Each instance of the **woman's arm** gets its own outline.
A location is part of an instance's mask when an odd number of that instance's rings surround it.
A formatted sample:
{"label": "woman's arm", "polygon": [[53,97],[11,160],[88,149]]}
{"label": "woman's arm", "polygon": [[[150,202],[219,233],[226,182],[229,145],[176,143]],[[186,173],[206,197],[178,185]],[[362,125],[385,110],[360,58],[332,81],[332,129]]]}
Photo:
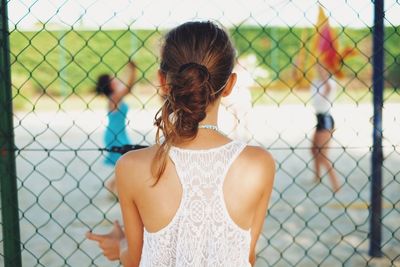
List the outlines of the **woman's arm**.
{"label": "woman's arm", "polygon": [[135,267],[139,266],[143,243],[143,225],[137,206],[135,205],[134,198],[136,190],[135,175],[132,173],[133,163],[129,152],[118,161],[115,169],[119,201],[121,208],[125,229],[125,235],[128,244],[128,248],[121,251],[120,259],[124,267]]}
{"label": "woman's arm", "polygon": [[118,107],[119,102],[123,99],[122,98],[129,94],[136,80],[136,66],[134,62],[131,61],[127,64],[126,69],[126,73],[123,78],[123,79],[114,78],[111,83],[111,85],[113,88],[113,93],[112,93],[110,98],[111,102],[110,110],[113,110]]}
{"label": "woman's arm", "polygon": [[257,160],[255,168],[252,168],[253,175],[256,175],[260,177],[261,185],[264,189],[262,193],[256,209],[251,228],[251,239],[249,260],[252,266],[255,264],[256,256],[255,248],[259,237],[262,230],[266,215],[273,186],[274,179],[275,173],[275,164],[274,160],[270,154],[264,150],[260,149],[257,154]]}
{"label": "woman's arm", "polygon": [[129,93],[130,93],[132,87],[136,79],[137,69],[136,65],[133,61],[129,61],[126,67],[127,70],[125,71],[127,72],[126,77],[122,82],[125,86],[121,91],[125,95]]}

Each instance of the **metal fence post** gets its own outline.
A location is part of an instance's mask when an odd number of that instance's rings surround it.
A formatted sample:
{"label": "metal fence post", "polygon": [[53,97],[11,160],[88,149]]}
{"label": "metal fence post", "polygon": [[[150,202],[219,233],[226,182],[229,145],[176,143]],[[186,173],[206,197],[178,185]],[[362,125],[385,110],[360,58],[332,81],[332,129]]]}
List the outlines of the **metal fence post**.
{"label": "metal fence post", "polygon": [[382,257],[381,246],[381,239],[382,232],[381,228],[382,200],[382,164],[383,160],[382,149],[382,118],[383,96],[384,81],[383,77],[384,61],[384,52],[383,48],[384,44],[384,0],[375,0],[374,5],[374,17],[373,40],[373,102],[374,106],[373,125],[373,139],[372,164],[371,190],[370,225],[370,244],[369,255],[375,257]]}
{"label": "metal fence post", "polygon": [[9,36],[8,27],[7,4],[7,0],[0,0],[0,172],[1,194],[2,226],[4,246],[4,261],[6,267],[21,267],[20,234],[18,212],[18,204],[15,161],[14,146],[12,102],[11,89],[10,61],[9,52]]}

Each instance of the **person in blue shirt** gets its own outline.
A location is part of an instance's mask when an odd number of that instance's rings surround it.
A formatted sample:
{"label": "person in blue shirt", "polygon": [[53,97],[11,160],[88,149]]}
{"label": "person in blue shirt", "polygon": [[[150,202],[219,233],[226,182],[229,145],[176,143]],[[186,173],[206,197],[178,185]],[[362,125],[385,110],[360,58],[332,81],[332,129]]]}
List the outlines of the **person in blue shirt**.
{"label": "person in blue shirt", "polygon": [[[121,80],[108,74],[103,74],[98,77],[96,88],[96,92],[107,97],[108,101],[108,111],[107,115],[108,119],[108,123],[104,135],[104,141],[106,149],[115,146],[121,146],[131,144],[131,141],[126,130],[126,118],[129,108],[127,104],[123,100],[125,96],[129,94],[136,79],[136,67],[133,62],[129,62],[126,67],[127,71],[126,79]],[[117,153],[107,153],[104,163],[114,167],[121,154]],[[115,180],[113,176],[106,184],[106,186],[112,193],[116,193]]]}

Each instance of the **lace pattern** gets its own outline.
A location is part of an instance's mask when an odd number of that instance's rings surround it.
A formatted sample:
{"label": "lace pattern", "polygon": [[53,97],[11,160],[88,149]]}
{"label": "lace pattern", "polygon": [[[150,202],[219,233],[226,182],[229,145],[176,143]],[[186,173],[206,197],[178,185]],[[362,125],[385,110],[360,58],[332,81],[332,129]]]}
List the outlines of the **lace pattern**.
{"label": "lace pattern", "polygon": [[169,224],[158,232],[151,233],[144,230],[144,241],[140,267],[164,267],[168,266],[187,267],[191,266],[224,267],[246,267],[251,266],[249,262],[250,236],[250,231],[242,229],[234,223],[227,211],[223,194],[223,183],[230,166],[244,148],[245,144],[234,141],[220,147],[206,150],[191,150],[172,147],[170,153],[170,157],[174,164],[183,189],[181,203],[175,215]]}

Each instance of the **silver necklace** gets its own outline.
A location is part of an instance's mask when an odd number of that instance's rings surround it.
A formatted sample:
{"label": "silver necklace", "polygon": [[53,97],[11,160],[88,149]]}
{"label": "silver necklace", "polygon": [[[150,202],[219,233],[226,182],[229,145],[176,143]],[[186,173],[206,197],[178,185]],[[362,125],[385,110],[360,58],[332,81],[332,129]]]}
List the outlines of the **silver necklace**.
{"label": "silver necklace", "polygon": [[206,129],[213,130],[221,134],[222,135],[226,136],[226,134],[221,131],[218,127],[217,125],[207,124],[199,124],[198,129]]}

